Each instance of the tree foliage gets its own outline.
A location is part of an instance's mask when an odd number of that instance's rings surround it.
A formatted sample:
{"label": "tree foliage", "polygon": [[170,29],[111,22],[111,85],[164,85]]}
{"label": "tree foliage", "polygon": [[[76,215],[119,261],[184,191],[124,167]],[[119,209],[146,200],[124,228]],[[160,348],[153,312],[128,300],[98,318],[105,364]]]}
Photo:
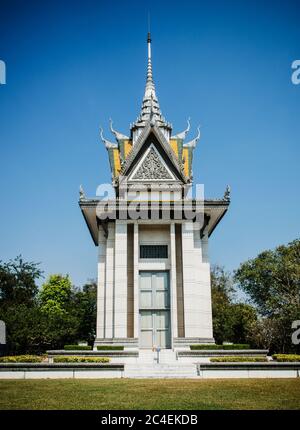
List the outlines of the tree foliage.
{"label": "tree foliage", "polygon": [[7,263],[0,263],[0,319],[5,321],[7,330],[7,343],[9,352],[14,354],[36,352],[43,352],[48,349],[60,348],[67,343],[75,343],[79,340],[86,340],[92,343],[95,335],[96,317],[96,284],[93,282],[86,284],[82,290],[73,286],[69,277],[57,274],[51,275],[39,290],[37,282],[42,273],[38,268],[38,264],[24,261],[20,256]]}
{"label": "tree foliage", "polygon": [[221,344],[225,341],[236,343],[246,343],[251,323],[256,320],[256,313],[254,308],[248,304],[235,302],[235,291],[231,275],[219,266],[213,266],[211,272],[212,299],[213,329],[214,337],[217,343]]}
{"label": "tree foliage", "polygon": [[78,311],[78,318],[79,322],[78,331],[78,336],[80,340],[85,340],[92,343],[96,335],[96,315],[97,293],[97,285],[95,281],[91,281],[85,284],[82,289],[77,291],[75,297],[75,306]]}
{"label": "tree foliage", "polygon": [[41,310],[50,317],[59,317],[67,316],[71,311],[72,288],[72,284],[68,276],[63,276],[59,274],[55,274],[50,276],[46,283],[42,284],[41,290],[38,297],[40,302]]}
{"label": "tree foliage", "polygon": [[39,263],[27,262],[24,261],[20,255],[13,260],[9,260],[7,263],[0,261],[0,307],[9,306],[13,304],[31,304],[34,300],[38,290],[36,283],[36,280],[42,276],[42,272],[39,268]]}
{"label": "tree foliage", "polygon": [[291,344],[292,325],[292,321],[300,319],[300,240],[298,239],[285,246],[282,245],[273,250],[268,250],[261,253],[255,258],[247,261],[241,265],[235,273],[234,279],[239,286],[250,298],[253,304],[257,309],[261,317],[259,322],[252,329],[252,337],[258,342],[268,344],[273,351],[278,352],[292,351],[297,348]]}

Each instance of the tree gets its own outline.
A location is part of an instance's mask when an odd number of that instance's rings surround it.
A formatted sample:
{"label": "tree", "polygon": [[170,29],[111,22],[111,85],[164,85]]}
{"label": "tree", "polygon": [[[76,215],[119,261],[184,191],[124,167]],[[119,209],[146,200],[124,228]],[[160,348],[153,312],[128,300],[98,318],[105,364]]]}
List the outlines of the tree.
{"label": "tree", "polygon": [[257,320],[257,313],[253,306],[246,303],[231,303],[229,313],[230,317],[231,331],[231,337],[232,342],[237,343],[247,343],[250,339],[249,335],[250,331]]}
{"label": "tree", "polygon": [[230,273],[226,272],[223,267],[217,266],[213,266],[211,272],[212,300],[213,330],[214,336],[216,343],[221,344],[225,341],[230,341],[236,343],[245,343],[251,323],[256,320],[256,313],[253,307],[244,303],[234,303],[235,291]]}
{"label": "tree", "polygon": [[70,280],[68,275],[64,276],[58,274],[50,275],[50,276],[46,283],[43,284],[41,290],[39,294],[39,299],[42,311],[49,315],[64,315],[67,311],[70,306],[71,302],[72,294],[72,284]]}
{"label": "tree", "polygon": [[248,333],[248,337],[249,341],[257,347],[265,349],[272,350],[277,343],[279,330],[278,322],[271,318],[261,318],[251,324]]}
{"label": "tree", "polygon": [[43,352],[50,347],[51,343],[49,341],[48,337],[44,337],[47,332],[46,327],[48,327],[48,321],[45,315],[42,314],[38,306],[29,306],[25,304],[15,304],[1,311],[1,318],[6,322],[7,330],[7,347],[10,354],[36,353]]}
{"label": "tree", "polygon": [[225,272],[224,268],[217,266],[213,266],[211,270],[212,305],[213,331],[216,343],[221,344],[225,341],[228,341],[231,337],[231,331],[229,310],[231,298],[231,296],[233,293],[231,278],[229,273]]}
{"label": "tree", "polygon": [[11,260],[6,263],[0,261],[0,319],[5,321],[7,332],[7,343],[8,351],[15,353],[27,352],[31,346],[32,331],[36,330],[35,325],[37,307],[36,298],[38,287],[35,281],[42,276],[42,272],[38,267],[40,263],[25,262],[20,255],[13,260]]}
{"label": "tree", "polygon": [[54,274],[49,277],[47,281],[43,284],[38,297],[41,314],[47,317],[47,323],[44,328],[45,330],[44,335],[45,341],[53,348],[60,348],[66,343],[75,341],[77,337],[77,331],[80,323],[78,319],[78,310],[74,305],[74,293],[69,276],[63,276],[59,274]]}
{"label": "tree", "polygon": [[[299,319],[300,311],[300,240],[298,239],[285,246],[283,245],[278,247],[274,250],[268,250],[263,252],[256,257],[243,263],[235,273],[234,278],[239,286],[250,298],[252,302],[259,312],[262,318],[257,330],[263,325],[266,327],[272,327],[272,333],[276,330],[276,340],[271,341],[271,348],[279,352],[292,351],[296,349],[291,342],[291,338],[292,330],[291,326],[293,321]],[[265,343],[268,342],[269,336],[266,336]]]}
{"label": "tree", "polygon": [[6,263],[0,261],[0,307],[6,307],[16,303],[29,304],[31,305],[35,298],[39,287],[36,284],[36,280],[42,276],[42,272],[38,267],[40,263],[25,262],[20,255],[13,260],[10,260]]}
{"label": "tree", "polygon": [[86,340],[92,343],[95,337],[96,317],[96,300],[97,290],[96,283],[92,281],[84,285],[82,289],[73,287],[69,277],[57,274],[51,275],[39,291],[36,281],[43,274],[38,267],[38,263],[26,262],[20,256],[6,263],[0,262],[0,319],[5,321],[7,329],[7,344],[9,353],[29,353],[44,352],[48,349],[60,348],[67,343],[74,343],[80,340]]}
{"label": "tree", "polygon": [[78,311],[77,313],[79,321],[78,334],[78,339],[88,341],[91,345],[95,339],[96,319],[96,314],[97,292],[97,285],[95,281],[91,281],[84,285],[82,289],[77,291],[74,297],[75,307]]}

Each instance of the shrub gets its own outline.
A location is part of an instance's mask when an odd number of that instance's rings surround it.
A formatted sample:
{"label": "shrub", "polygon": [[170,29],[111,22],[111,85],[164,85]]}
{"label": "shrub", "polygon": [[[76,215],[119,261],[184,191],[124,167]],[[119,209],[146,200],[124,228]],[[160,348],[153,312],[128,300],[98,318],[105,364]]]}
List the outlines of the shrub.
{"label": "shrub", "polygon": [[292,354],[275,354],[271,357],[275,360],[279,362],[300,362],[300,355]]}
{"label": "shrub", "polygon": [[228,356],[230,357],[221,357],[211,358],[210,361],[213,362],[256,362],[266,362],[269,360],[265,357],[239,357],[231,356],[233,357]]}
{"label": "shrub", "polygon": [[200,344],[202,345],[191,345],[190,348],[192,350],[235,350],[250,349],[250,345],[248,344],[237,344],[227,345],[229,344],[221,345],[210,344],[208,345],[204,345]]}
{"label": "shrub", "polygon": [[92,348],[91,346],[75,345],[64,345],[64,350],[91,350]]}
{"label": "shrub", "polygon": [[91,357],[71,356],[58,356],[53,358],[54,363],[109,363],[110,359],[107,357]]}
{"label": "shrub", "polygon": [[97,350],[112,350],[117,351],[124,350],[124,346],[117,346],[107,345],[109,346],[102,345],[104,346],[100,345],[102,346],[97,346]]}
{"label": "shrub", "polygon": [[45,357],[44,356],[28,355],[20,355],[16,356],[10,356],[0,357],[0,362],[7,363],[39,363],[43,361]]}

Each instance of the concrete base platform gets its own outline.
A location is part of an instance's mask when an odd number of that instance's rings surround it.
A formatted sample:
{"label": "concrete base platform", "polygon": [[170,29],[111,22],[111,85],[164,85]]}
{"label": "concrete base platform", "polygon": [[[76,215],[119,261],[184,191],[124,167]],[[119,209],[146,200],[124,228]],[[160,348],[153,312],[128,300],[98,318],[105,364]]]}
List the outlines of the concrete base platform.
{"label": "concrete base platform", "polygon": [[161,363],[115,364],[101,365],[97,365],[89,363],[71,364],[62,363],[56,364],[48,364],[34,363],[22,364],[0,363],[0,379],[88,379],[115,378],[154,378],[161,379],[165,378],[180,379],[185,378],[202,379],[256,378],[300,378],[300,363],[225,363],[185,364],[175,363],[171,364]]}
{"label": "concrete base platform", "polygon": [[124,374],[124,378],[143,378],[162,379],[173,378],[171,379],[184,378],[197,378],[197,368],[195,364],[158,364],[155,363],[151,364],[134,364],[136,365],[128,364],[125,365]]}

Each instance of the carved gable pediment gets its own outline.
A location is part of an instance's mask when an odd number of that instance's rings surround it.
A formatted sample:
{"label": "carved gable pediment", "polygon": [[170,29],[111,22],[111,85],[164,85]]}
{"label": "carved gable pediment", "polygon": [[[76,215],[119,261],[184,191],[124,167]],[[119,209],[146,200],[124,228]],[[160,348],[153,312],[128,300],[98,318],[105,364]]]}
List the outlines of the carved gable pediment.
{"label": "carved gable pediment", "polygon": [[152,181],[161,182],[175,182],[184,183],[186,181],[182,167],[181,167],[171,146],[164,138],[156,127],[150,128],[146,131],[135,144],[124,165],[121,173],[126,176],[128,181],[139,182],[137,181],[144,182]]}
{"label": "carved gable pediment", "polygon": [[151,144],[144,154],[140,161],[137,165],[133,170],[132,174],[130,175],[129,180],[136,181],[172,181],[176,180],[174,175],[169,168],[153,144]]}

